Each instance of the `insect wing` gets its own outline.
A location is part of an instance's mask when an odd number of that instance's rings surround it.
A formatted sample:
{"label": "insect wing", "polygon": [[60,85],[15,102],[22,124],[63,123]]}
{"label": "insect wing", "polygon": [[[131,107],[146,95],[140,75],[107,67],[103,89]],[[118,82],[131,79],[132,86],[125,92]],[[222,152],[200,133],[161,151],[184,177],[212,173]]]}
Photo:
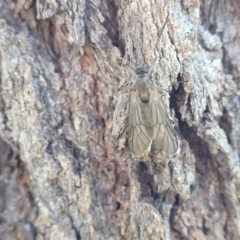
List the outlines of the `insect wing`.
{"label": "insect wing", "polygon": [[145,104],[141,102],[138,94],[138,90],[136,90],[131,92],[130,98],[129,117],[129,146],[131,150],[134,154],[138,155],[142,153],[148,148],[152,141],[153,132],[151,120],[151,109],[150,102]]}
{"label": "insect wing", "polygon": [[160,95],[157,91],[156,89],[150,91],[151,100],[150,98],[151,104],[152,117],[153,137],[153,142],[152,147],[153,151],[163,151],[167,154],[169,154],[173,155],[177,152],[178,148],[178,142],[175,130],[174,129],[165,107],[163,104],[162,99]]}

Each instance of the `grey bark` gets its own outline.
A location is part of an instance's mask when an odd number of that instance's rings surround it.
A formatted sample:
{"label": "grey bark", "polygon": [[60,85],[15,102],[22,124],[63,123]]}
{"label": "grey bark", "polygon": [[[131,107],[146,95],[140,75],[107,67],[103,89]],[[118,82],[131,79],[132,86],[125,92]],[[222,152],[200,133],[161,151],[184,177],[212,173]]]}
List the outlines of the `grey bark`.
{"label": "grey bark", "polygon": [[[224,0],[142,1],[75,0],[71,1],[56,0],[25,0],[17,1],[3,0],[0,4],[0,128],[0,239],[162,239],[166,240],[173,239],[240,239],[240,213],[238,192],[240,185],[239,149],[240,119],[239,81],[240,49],[239,41],[240,5],[237,1]],[[165,157],[162,153],[137,157],[132,154],[127,145],[129,91],[118,90],[123,86],[131,86],[136,78],[132,73],[136,67],[151,66],[156,60],[157,64],[150,79],[152,86],[168,91],[163,96],[169,115],[175,119],[179,126],[179,152],[176,157]],[[173,87],[177,81],[187,81]]]}

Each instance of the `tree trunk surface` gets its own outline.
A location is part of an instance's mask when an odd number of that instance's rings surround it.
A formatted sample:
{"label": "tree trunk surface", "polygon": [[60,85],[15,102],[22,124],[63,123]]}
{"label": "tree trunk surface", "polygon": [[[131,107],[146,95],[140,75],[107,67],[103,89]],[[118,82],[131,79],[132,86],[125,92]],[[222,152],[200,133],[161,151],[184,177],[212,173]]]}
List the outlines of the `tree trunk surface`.
{"label": "tree trunk surface", "polygon": [[[1,0],[0,5],[0,194],[0,240],[84,239],[101,239],[212,240],[240,240],[240,166],[239,162],[240,150],[240,3],[236,0],[184,0],[180,1],[166,0],[35,0]],[[137,156],[132,153],[128,146],[129,95],[136,80],[135,69],[139,67],[152,67],[152,73],[149,77],[150,86],[158,89],[168,114],[178,126],[179,151],[176,156],[168,156],[162,152]]]}

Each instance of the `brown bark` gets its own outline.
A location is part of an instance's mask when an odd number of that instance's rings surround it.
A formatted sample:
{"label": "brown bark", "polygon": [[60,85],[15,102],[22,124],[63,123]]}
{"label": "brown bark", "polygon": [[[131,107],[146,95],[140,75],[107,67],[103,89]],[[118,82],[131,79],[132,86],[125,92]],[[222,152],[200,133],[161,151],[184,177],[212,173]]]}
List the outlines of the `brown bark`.
{"label": "brown bark", "polygon": [[[81,0],[66,1],[58,0],[25,0],[17,1],[3,0],[0,4],[0,98],[0,134],[0,239],[162,239],[166,240],[173,239],[240,239],[240,214],[238,194],[240,174],[239,162],[240,130],[239,72],[240,50],[239,32],[240,20],[240,4],[236,1],[200,0],[167,1]],[[162,95],[168,111],[178,121],[180,150],[177,156],[172,158],[159,154],[136,157],[130,151],[127,145],[129,91],[117,90],[123,86],[133,84],[136,78],[132,73],[136,67],[151,66],[157,59],[158,63],[150,80],[152,85],[170,92]],[[187,81],[175,87],[171,87],[176,81]]]}

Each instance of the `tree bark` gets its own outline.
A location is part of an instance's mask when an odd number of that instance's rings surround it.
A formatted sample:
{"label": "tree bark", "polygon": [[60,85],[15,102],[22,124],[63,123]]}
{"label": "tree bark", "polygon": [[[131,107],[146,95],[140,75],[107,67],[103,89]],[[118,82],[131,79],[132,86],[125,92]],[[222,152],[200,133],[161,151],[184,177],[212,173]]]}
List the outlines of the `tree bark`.
{"label": "tree bark", "polygon": [[[128,0],[74,0],[70,1],[56,0],[25,0],[17,1],[3,0],[0,4],[0,128],[0,239],[162,239],[166,240],[175,239],[219,239],[240,239],[240,208],[238,192],[240,185],[240,168],[239,164],[240,148],[240,102],[239,98],[240,74],[240,37],[240,3],[234,0],[188,0],[178,1]],[[139,67],[150,67],[157,63],[149,80],[152,86],[162,90],[162,96],[170,118],[176,119],[179,130],[178,136],[180,147],[177,156],[171,157],[161,154],[148,154],[139,157],[132,154],[127,143],[129,96],[130,90],[122,91],[123,85],[130,89],[136,80],[134,70]]]}

